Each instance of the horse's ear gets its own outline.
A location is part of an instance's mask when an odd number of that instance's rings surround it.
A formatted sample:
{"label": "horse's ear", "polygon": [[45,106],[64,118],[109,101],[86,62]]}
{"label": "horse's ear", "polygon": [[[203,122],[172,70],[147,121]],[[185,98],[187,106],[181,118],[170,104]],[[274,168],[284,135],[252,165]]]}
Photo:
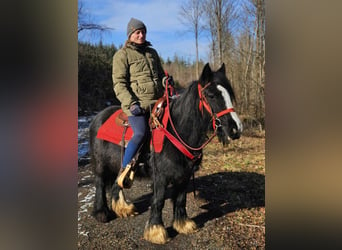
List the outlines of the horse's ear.
{"label": "horse's ear", "polygon": [[209,65],[209,63],[207,63],[204,67],[202,73],[200,77],[200,83],[203,85],[209,82],[210,82],[210,81],[212,77],[212,71]]}
{"label": "horse's ear", "polygon": [[224,62],[218,71],[218,72],[222,72],[220,73],[226,74],[225,66]]}

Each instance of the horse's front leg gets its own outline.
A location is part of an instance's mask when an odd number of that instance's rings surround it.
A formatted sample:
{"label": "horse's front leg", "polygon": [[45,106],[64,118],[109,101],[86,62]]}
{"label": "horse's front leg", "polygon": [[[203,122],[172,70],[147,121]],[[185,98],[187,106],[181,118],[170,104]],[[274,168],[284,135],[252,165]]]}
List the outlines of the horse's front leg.
{"label": "horse's front leg", "polygon": [[197,229],[196,223],[192,220],[188,218],[186,211],[186,185],[182,184],[184,185],[175,186],[174,188],[173,197],[173,213],[174,211],[173,227],[178,233],[189,234],[195,232]]}
{"label": "horse's front leg", "polygon": [[151,208],[151,212],[149,220],[146,225],[144,232],[144,239],[153,243],[158,244],[165,244],[169,240],[167,232],[164,227],[162,219],[162,210],[164,206],[165,201],[165,197],[166,185],[165,181],[155,180],[154,183],[154,193],[152,199]]}
{"label": "horse's front leg", "polygon": [[112,199],[112,209],[118,217],[126,217],[133,216],[137,214],[136,209],[133,203],[127,203],[123,192],[122,188],[118,186],[117,182],[116,180],[112,187],[111,193]]}

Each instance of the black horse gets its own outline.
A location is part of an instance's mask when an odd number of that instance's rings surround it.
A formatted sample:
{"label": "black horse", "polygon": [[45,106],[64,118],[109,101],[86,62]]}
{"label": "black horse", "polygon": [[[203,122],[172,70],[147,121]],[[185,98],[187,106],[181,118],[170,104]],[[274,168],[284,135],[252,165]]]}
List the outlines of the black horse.
{"label": "black horse", "polygon": [[[145,163],[145,167],[149,168],[153,182],[154,188],[151,204],[151,211],[149,220],[146,225],[144,233],[144,238],[152,243],[163,244],[168,241],[168,236],[162,222],[162,210],[164,206],[166,187],[172,183],[173,217],[173,227],[177,232],[186,234],[194,232],[197,228],[195,222],[188,218],[186,211],[186,189],[195,166],[200,164],[203,146],[209,141],[207,134],[213,125],[214,133],[218,135],[221,142],[226,143],[229,138],[238,140],[242,131],[242,125],[231,104],[235,99],[234,93],[229,81],[226,76],[224,63],[218,71],[213,72],[208,64],[206,64],[199,80],[193,83],[177,98],[170,101],[169,109],[171,118],[166,129],[183,145],[194,158],[192,159],[183,153],[166,138],[161,153],[144,152],[140,157]],[[127,203],[122,190],[115,181],[120,168],[121,158],[121,146],[96,138],[98,129],[119,107],[113,106],[105,109],[98,114],[90,125],[90,145],[91,163],[94,169],[96,190],[93,214],[98,221],[105,222],[109,221],[112,213],[107,206],[106,195],[106,186],[111,184],[112,209],[118,217],[125,217],[137,214],[133,203]]]}

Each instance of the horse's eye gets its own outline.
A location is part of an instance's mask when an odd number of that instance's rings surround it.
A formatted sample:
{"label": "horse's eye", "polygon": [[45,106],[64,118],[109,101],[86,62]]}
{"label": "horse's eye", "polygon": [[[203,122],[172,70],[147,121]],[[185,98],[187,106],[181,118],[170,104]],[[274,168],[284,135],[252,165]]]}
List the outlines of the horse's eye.
{"label": "horse's eye", "polygon": [[214,93],[209,93],[208,92],[207,97],[212,99],[213,97],[214,99],[215,95]]}

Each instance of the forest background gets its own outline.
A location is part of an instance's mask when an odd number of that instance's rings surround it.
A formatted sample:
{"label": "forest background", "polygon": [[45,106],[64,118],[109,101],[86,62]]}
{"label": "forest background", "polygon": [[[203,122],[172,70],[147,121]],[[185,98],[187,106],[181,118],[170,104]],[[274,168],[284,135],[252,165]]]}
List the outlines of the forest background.
{"label": "forest background", "polygon": [[[196,58],[192,60],[176,53],[173,57],[161,58],[164,69],[173,77],[178,88],[186,88],[191,81],[197,80],[206,61],[198,57],[201,48],[198,44],[200,34],[207,34],[209,43],[208,61],[214,70],[225,62],[227,75],[235,91],[237,102],[235,106],[245,124],[249,124],[263,129],[265,121],[265,103],[264,99],[265,81],[265,0],[248,0],[244,1],[228,0],[186,0],[180,5],[177,16],[187,29],[193,36],[193,41]],[[78,115],[85,115],[100,111],[108,105],[119,104],[113,91],[112,82],[112,57],[123,44],[103,44],[102,39],[97,43],[78,40]],[[112,28],[91,21],[81,1],[78,8],[78,35],[88,31],[97,34],[104,32],[111,32]]]}

